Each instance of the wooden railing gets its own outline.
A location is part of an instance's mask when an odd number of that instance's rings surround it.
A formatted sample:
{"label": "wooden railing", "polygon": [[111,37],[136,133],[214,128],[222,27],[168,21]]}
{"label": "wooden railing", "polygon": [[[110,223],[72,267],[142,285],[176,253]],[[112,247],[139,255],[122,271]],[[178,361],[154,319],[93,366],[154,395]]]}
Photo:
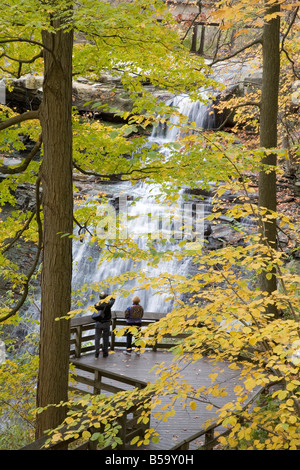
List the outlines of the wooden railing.
{"label": "wooden railing", "polygon": [[[126,376],[102,369],[96,364],[91,366],[81,363],[76,359],[70,359],[70,363],[74,366],[74,383],[68,388],[74,392],[79,392],[95,394],[99,394],[103,391],[114,393],[125,390],[131,387],[141,389],[146,387],[147,383],[138,379],[127,377]],[[122,444],[118,445],[118,449],[125,449],[129,442],[137,435],[143,435],[149,424],[145,424],[139,418],[141,414],[140,403],[133,403],[128,409],[124,409],[121,416],[117,418],[115,424],[119,426],[118,438],[122,440]],[[64,441],[63,444],[60,442],[47,443],[49,436],[45,436],[22,448],[22,450],[53,450],[63,448],[67,448],[73,450],[94,450],[98,448],[99,443],[90,439],[77,438],[77,442],[74,444],[74,438]],[[96,429],[80,422],[77,425],[78,436],[82,436],[84,431],[95,432],[104,432],[104,425]],[[101,450],[111,450],[111,445],[105,447],[101,446]],[[60,432],[68,431],[68,427],[60,429]],[[85,390],[80,388],[79,384],[84,384]],[[86,422],[86,415],[82,420]]]}
{"label": "wooden railing", "polygon": [[[90,316],[85,316],[71,321],[71,346],[70,350],[71,354],[70,363],[75,367],[76,383],[70,387],[71,390],[94,394],[99,394],[103,391],[114,393],[127,389],[130,387],[142,389],[147,386],[146,382],[109,371],[103,369],[97,364],[90,365],[81,363],[79,357],[94,350],[95,323]],[[123,415],[117,419],[117,423],[120,427],[120,432],[118,436],[122,440],[123,444],[117,448],[126,449],[127,444],[137,435],[143,435],[145,429],[149,427],[149,422],[146,426],[138,418],[140,417],[139,404],[133,404],[129,409],[124,410]],[[214,434],[216,429],[220,427],[217,421],[206,428],[199,429],[199,431],[173,446],[169,451],[180,451],[190,449],[191,443],[204,436],[204,444],[200,446],[197,444],[197,449],[213,450],[218,442],[218,437],[229,433],[231,429],[223,430],[216,438]],[[114,312],[112,320],[112,332],[117,328],[127,326],[122,312]],[[73,444],[73,450],[89,450],[97,448],[98,442],[86,439],[79,444]],[[25,450],[32,450],[43,449],[49,437],[46,436],[22,448]],[[145,326],[158,320],[164,315],[158,314],[151,314],[147,313],[143,318],[142,325]],[[126,345],[124,340],[120,339],[113,333],[111,335],[111,349],[117,347]],[[174,344],[166,342],[154,344],[154,349],[159,348],[168,348]],[[262,392],[262,388],[244,405],[245,409]],[[55,449],[60,448],[61,443],[52,443],[46,449]],[[81,426],[80,436],[84,430],[88,430],[93,433],[94,429],[86,426]],[[73,442],[73,438],[63,444],[68,447]],[[77,384],[82,384],[86,388],[81,391]],[[100,450],[106,450],[110,448],[109,446]]]}
{"label": "wooden railing", "polygon": [[[69,388],[72,391],[84,391],[93,394],[99,394],[103,391],[115,393],[125,390],[125,385],[140,389],[146,387],[147,383],[141,380],[135,378],[131,378],[114,372],[103,369],[96,364],[90,365],[81,363],[75,359],[70,359],[70,363],[73,364],[76,370],[73,377],[76,384],[70,385]],[[82,390],[76,385],[78,383],[84,385],[85,389]],[[105,381],[106,378],[109,382]]]}
{"label": "wooden railing", "polygon": [[[95,340],[95,323],[90,316],[82,316],[84,317],[74,318],[71,321],[70,355],[76,358],[78,358],[85,354],[93,352],[95,349],[94,338]],[[123,312],[115,311],[112,314],[110,341],[110,349],[113,350],[117,347],[126,347],[126,342],[124,338],[119,338],[115,333],[118,328],[125,327],[127,324]],[[169,336],[165,336],[163,342],[155,342],[150,346],[155,352],[158,348],[167,349],[174,346],[174,337]],[[146,312],[142,320],[142,328],[147,326],[160,319],[166,314],[156,313],[152,313]],[[176,338],[185,337],[187,335],[177,335]]]}
{"label": "wooden railing", "polygon": [[173,450],[171,451],[189,450],[190,446],[193,441],[199,440],[200,437],[204,436],[204,443],[201,445],[197,444],[197,450],[213,450],[218,443],[218,439],[221,435],[224,436],[230,433],[231,430],[229,429],[221,433],[215,438],[215,429],[221,426],[216,422],[209,426],[210,427],[200,429],[200,430],[186,439],[178,443],[169,450]]}
{"label": "wooden railing", "polygon": [[[83,364],[75,359],[69,361],[75,366],[75,386],[70,386],[69,389],[78,392],[78,383],[84,384],[84,386],[90,388],[90,393],[95,395],[105,391],[114,394],[129,388],[135,388],[142,389],[146,387],[147,383],[139,379],[127,377],[123,375],[110,371],[102,369],[100,366]],[[140,406],[133,403],[129,409],[124,409],[121,416],[116,420],[116,424],[120,426],[118,436],[123,444],[118,446],[118,449],[125,449],[127,444],[137,435],[142,436],[147,427],[139,418],[141,414]],[[88,440],[79,447],[77,445],[76,449],[90,449],[91,444],[95,447],[96,444],[93,444]],[[110,449],[109,445],[106,449]]]}

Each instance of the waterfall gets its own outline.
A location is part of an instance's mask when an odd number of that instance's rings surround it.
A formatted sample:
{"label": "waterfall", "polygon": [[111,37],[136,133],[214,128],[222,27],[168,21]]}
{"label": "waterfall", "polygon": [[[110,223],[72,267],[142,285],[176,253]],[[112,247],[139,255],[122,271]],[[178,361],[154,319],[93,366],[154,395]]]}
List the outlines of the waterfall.
{"label": "waterfall", "polygon": [[[127,214],[126,234],[134,239],[139,249],[146,250],[148,237],[152,239],[156,248],[162,251],[173,250],[178,243],[171,238],[174,234],[175,226],[181,207],[174,217],[170,216],[170,207],[157,203],[156,199],[158,187],[151,185],[138,185],[129,193],[136,198],[132,201],[128,201],[126,208]],[[186,259],[180,262],[173,259],[159,262],[154,268],[147,264],[147,260],[138,261],[128,258],[118,258],[108,261],[102,258],[101,252],[93,246],[86,243],[78,242],[74,243],[74,262],[73,289],[80,288],[84,284],[97,283],[103,281],[108,277],[113,277],[128,272],[136,271],[144,273],[145,275],[159,277],[166,273],[174,273],[184,275],[187,271],[190,260]],[[167,290],[163,290],[158,293],[152,289],[140,289],[135,279],[125,283],[124,288],[129,289],[135,288],[134,294],[139,296],[145,312],[154,312],[167,313],[171,308],[173,303]],[[131,302],[132,294],[129,299],[120,296],[116,298],[114,309],[123,311]],[[94,303],[89,301],[88,296],[93,292],[89,291],[86,294],[85,307]],[[119,286],[112,286],[108,290],[108,294]],[[160,234],[165,241],[163,243],[158,240]],[[111,241],[107,240],[107,249]]]}
{"label": "waterfall", "polygon": [[[144,248],[147,241],[147,231],[153,239],[157,230],[162,234],[165,230],[166,240],[163,246],[163,250],[174,249],[174,240],[170,241],[173,237],[168,235],[174,232],[174,219],[170,218],[170,207],[158,203],[156,197],[159,192],[159,186],[140,183],[132,187],[125,183],[114,187],[110,185],[109,192],[113,192],[115,198],[120,199],[127,191],[134,203],[128,203],[126,210],[128,214],[126,228],[129,234],[134,236],[140,248]],[[185,275],[188,271],[191,260],[187,258],[179,264],[177,260],[161,261],[156,267],[149,267],[146,261],[135,262],[131,259],[119,258],[109,261],[102,260],[102,256],[98,249],[86,243],[75,242],[73,253],[74,264],[73,289],[79,289],[82,285],[104,281],[108,277],[115,276],[129,271],[140,270],[148,275],[158,277],[165,273],[173,273]],[[191,122],[195,122],[198,128],[214,128],[214,119],[210,112],[210,107],[201,102],[192,102],[188,95],[184,94],[175,97],[166,104],[175,108]],[[134,280],[126,283],[126,288],[135,290],[134,294],[139,296],[145,312],[155,312],[166,313],[171,310],[173,303],[168,292],[138,289],[140,288]],[[171,119],[171,126],[160,125],[153,129],[149,141],[162,145],[162,152],[164,143],[175,141],[180,131],[178,125],[179,121],[177,117]],[[131,302],[132,294],[129,298],[117,297],[113,310],[124,310]],[[88,291],[82,301],[86,308],[98,299],[88,299],[92,291]],[[185,218],[192,217],[191,213],[182,215],[183,202],[180,202],[177,211],[177,216]],[[109,293],[119,286],[110,286]],[[101,186],[101,190],[106,189]]]}
{"label": "waterfall", "polygon": [[[179,114],[187,117],[189,123],[195,123],[197,129],[211,129],[215,128],[216,122],[214,113],[212,110],[211,105],[201,101],[192,101],[188,94],[178,95],[167,101],[166,105],[177,109]],[[152,134],[149,140],[160,143],[175,141],[180,133],[179,121],[180,122],[179,116],[171,116],[170,125],[160,123],[157,127],[153,129]],[[203,91],[203,98],[207,99],[207,94]]]}

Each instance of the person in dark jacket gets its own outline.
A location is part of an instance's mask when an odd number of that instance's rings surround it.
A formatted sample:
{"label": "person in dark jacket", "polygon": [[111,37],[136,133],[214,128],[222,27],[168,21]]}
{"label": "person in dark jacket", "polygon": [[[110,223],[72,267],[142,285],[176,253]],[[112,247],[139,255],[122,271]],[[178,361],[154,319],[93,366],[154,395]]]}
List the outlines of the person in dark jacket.
{"label": "person in dark jacket", "polygon": [[101,335],[103,339],[102,352],[103,350],[103,357],[108,357],[109,337],[110,332],[111,312],[111,308],[115,301],[111,296],[110,300],[105,292],[101,292],[100,296],[100,300],[94,305],[95,309],[101,313],[100,318],[96,320],[95,329],[95,358],[99,358],[100,343]]}
{"label": "person in dark jacket", "polygon": [[[138,296],[134,296],[132,301],[132,305],[125,310],[125,316],[128,326],[135,326],[138,330],[138,337],[141,329],[141,322],[144,312],[143,308],[140,304],[140,299]],[[130,355],[132,350],[132,345],[133,335],[128,329],[126,333],[127,338],[127,342],[125,354]],[[136,351],[138,355],[139,353],[140,346],[136,346]]]}

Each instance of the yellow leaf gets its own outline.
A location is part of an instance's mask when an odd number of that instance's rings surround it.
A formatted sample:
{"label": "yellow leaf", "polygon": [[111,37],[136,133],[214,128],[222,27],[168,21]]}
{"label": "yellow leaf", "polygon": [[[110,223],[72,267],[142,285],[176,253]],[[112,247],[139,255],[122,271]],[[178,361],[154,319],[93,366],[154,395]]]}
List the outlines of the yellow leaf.
{"label": "yellow leaf", "polygon": [[289,418],[289,422],[293,424],[295,424],[297,421],[297,417],[295,416],[290,416]]}
{"label": "yellow leaf", "polygon": [[243,390],[243,388],[239,385],[238,385],[234,388],[234,392],[237,394],[240,394]]}
{"label": "yellow leaf", "polygon": [[59,441],[61,438],[61,434],[59,433],[55,434],[52,436],[52,441],[55,442]]}
{"label": "yellow leaf", "polygon": [[209,376],[211,379],[212,383],[215,381],[218,376],[218,373],[212,373],[214,374],[209,374]]}
{"label": "yellow leaf", "polygon": [[282,390],[280,391],[279,391],[278,395],[278,399],[280,400],[284,400],[286,397],[288,393],[286,390]]}
{"label": "yellow leaf", "polygon": [[190,407],[192,410],[196,410],[197,406],[197,403],[193,401],[191,402],[190,403]]}
{"label": "yellow leaf", "polygon": [[289,391],[295,390],[294,389],[298,386],[292,383],[288,383],[286,386],[286,389]]}
{"label": "yellow leaf", "polygon": [[137,443],[140,438],[140,436],[136,436],[131,440],[130,444],[131,442],[131,445],[133,445]]}
{"label": "yellow leaf", "polygon": [[254,379],[250,378],[245,381],[245,386],[247,390],[252,390],[256,385],[256,381]]}
{"label": "yellow leaf", "polygon": [[91,437],[91,433],[90,432],[85,430],[84,432],[83,430],[82,437],[85,439],[89,439]]}

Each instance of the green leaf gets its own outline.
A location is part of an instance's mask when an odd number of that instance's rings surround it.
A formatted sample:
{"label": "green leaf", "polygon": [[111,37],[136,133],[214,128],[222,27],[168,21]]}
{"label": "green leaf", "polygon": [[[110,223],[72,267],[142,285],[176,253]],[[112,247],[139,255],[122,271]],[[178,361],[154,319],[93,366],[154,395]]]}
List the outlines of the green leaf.
{"label": "green leaf", "polygon": [[131,442],[131,445],[133,445],[137,443],[139,441],[140,437],[141,436],[136,436],[131,440],[130,444]]}

